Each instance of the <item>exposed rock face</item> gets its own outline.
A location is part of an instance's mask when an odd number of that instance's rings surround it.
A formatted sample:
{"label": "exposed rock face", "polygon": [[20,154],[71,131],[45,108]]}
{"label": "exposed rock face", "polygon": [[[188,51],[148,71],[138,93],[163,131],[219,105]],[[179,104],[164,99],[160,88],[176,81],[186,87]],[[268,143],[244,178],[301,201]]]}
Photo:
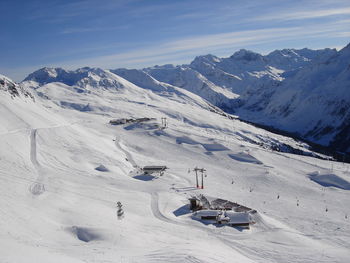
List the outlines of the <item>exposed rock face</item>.
{"label": "exposed rock face", "polygon": [[34,100],[34,98],[32,94],[27,90],[14,82],[10,79],[2,75],[0,75],[0,90],[3,90],[7,92],[13,97],[19,97],[21,96],[28,97]]}

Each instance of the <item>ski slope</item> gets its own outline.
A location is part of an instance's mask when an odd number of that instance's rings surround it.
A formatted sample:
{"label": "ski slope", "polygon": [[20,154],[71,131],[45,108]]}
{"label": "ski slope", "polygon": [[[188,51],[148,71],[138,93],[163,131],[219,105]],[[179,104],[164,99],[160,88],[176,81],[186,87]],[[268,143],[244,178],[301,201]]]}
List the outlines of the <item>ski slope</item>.
{"label": "ski slope", "polygon": [[[35,101],[21,96],[13,98],[1,89],[0,104],[1,131],[0,142],[0,221],[0,262],[236,262],[348,262],[350,255],[350,219],[346,218],[349,212],[349,190],[331,186],[325,187],[310,178],[311,174],[332,174],[350,183],[349,165],[286,153],[270,151],[269,146],[280,142],[308,151],[304,145],[289,138],[277,135],[210,111],[204,99],[188,93],[159,94],[136,86],[121,78],[119,89],[92,87],[83,92],[76,92],[75,88],[62,83],[51,83],[35,87]],[[258,211],[252,229],[242,231],[229,227],[215,227],[192,219],[187,206],[187,197],[200,193],[235,201]],[[150,178],[140,175],[140,168],[147,165],[165,165],[169,168],[164,175]],[[138,124],[110,125],[108,120],[128,117],[150,117],[158,120]],[[194,172],[187,172],[197,166],[207,169],[203,190],[196,189]],[[123,204],[124,218],[119,221],[117,214],[117,201]],[[167,117],[169,128],[158,129],[161,117]],[[104,171],[95,170],[103,164]]]}

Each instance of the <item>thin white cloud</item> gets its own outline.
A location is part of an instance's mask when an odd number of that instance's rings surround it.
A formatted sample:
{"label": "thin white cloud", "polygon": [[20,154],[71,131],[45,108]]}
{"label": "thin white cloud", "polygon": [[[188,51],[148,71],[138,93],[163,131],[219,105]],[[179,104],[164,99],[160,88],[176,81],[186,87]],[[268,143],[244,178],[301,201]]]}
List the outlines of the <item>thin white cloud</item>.
{"label": "thin white cloud", "polygon": [[156,46],[150,46],[121,53],[117,53],[103,56],[89,58],[77,61],[72,61],[72,63],[65,62],[66,65],[82,66],[86,65],[103,67],[108,68],[122,66],[130,66],[139,67],[140,65],[161,63],[158,61],[165,61],[172,62],[178,58],[216,52],[225,50],[229,52],[236,48],[244,46],[271,43],[299,39],[309,39],[323,37],[345,37],[349,34],[347,28],[350,24],[346,23],[340,24],[335,23],[333,24],[327,24],[305,27],[295,27],[275,28],[224,33],[198,36],[190,38],[176,40],[163,43]]}
{"label": "thin white cloud", "polygon": [[300,11],[284,12],[277,14],[268,14],[260,16],[258,16],[252,19],[254,21],[278,20],[280,21],[293,20],[297,20],[308,19],[326,17],[337,15],[349,15],[350,13],[350,6],[345,8],[328,9],[318,10]]}
{"label": "thin white cloud", "polygon": [[62,31],[61,34],[70,34],[79,33],[92,32],[111,31],[123,29],[127,29],[129,27],[126,25],[122,25],[120,26],[108,27],[104,26],[96,27],[97,26],[91,27],[87,26],[85,27],[67,28]]}

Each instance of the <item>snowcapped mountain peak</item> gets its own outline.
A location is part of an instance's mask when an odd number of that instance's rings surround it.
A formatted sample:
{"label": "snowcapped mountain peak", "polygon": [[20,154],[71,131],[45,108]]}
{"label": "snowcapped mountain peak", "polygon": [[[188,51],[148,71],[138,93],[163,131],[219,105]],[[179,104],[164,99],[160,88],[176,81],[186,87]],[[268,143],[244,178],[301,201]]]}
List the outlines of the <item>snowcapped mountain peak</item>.
{"label": "snowcapped mountain peak", "polygon": [[305,61],[309,61],[311,60],[298,54],[297,50],[293,49],[283,49],[281,50],[276,50],[268,54],[268,57],[272,58],[281,57],[292,58],[290,59],[300,58]]}
{"label": "snowcapped mountain peak", "polygon": [[27,76],[24,80],[25,81],[32,80],[30,81],[35,81],[42,84],[52,82],[52,80],[57,78],[60,75],[64,75],[62,74],[67,73],[64,69],[60,68],[57,68],[46,67],[39,69],[32,73]]}
{"label": "snowcapped mountain peak", "polygon": [[294,70],[303,67],[312,62],[315,62],[320,60],[324,60],[333,56],[338,52],[334,49],[329,49],[329,48],[317,50],[313,50],[306,48],[301,49],[288,49],[276,50],[272,52],[265,56],[267,60],[269,65],[287,71]]}
{"label": "snowcapped mountain peak", "polygon": [[222,59],[210,54],[209,54],[202,56],[198,56],[192,61],[190,65],[193,66],[198,65],[202,63],[213,64],[219,63],[223,60]]}
{"label": "snowcapped mountain peak", "polygon": [[63,70],[59,68],[60,69],[51,68],[47,67],[43,67],[45,68],[42,68],[41,72],[44,73],[45,73],[50,77],[57,77],[58,73],[57,74],[57,70]]}
{"label": "snowcapped mountain peak", "polygon": [[130,69],[120,68],[122,69],[109,70],[113,73],[116,74],[142,88],[145,88],[154,91],[158,92],[167,90],[167,88],[166,84],[161,83],[146,72],[144,70]]}
{"label": "snowcapped mountain peak", "polygon": [[60,82],[65,84],[69,86],[73,86],[75,85],[80,87],[89,89],[90,88],[102,87],[107,88],[120,88],[120,83],[124,81],[119,77],[105,69],[97,68],[83,67],[76,70],[65,70],[61,68],[43,68],[36,71],[29,75],[25,78],[24,82],[29,81],[34,81],[41,85],[42,85],[54,82]]}
{"label": "snowcapped mountain peak", "polygon": [[165,64],[163,65],[156,65],[152,67],[146,68],[149,69],[160,69],[164,70],[177,68],[176,67],[176,66],[172,64]]}
{"label": "snowcapped mountain peak", "polygon": [[264,58],[261,54],[248,50],[244,49],[240,49],[240,50],[234,53],[230,58],[236,60],[254,61],[256,61],[260,60],[260,61],[264,60]]}
{"label": "snowcapped mountain peak", "polygon": [[109,73],[107,72],[109,71],[100,68],[92,67],[81,67],[83,68],[79,68],[74,72],[81,73],[86,73],[88,75],[94,74],[96,75],[103,76]]}
{"label": "snowcapped mountain peak", "polygon": [[350,42],[349,44],[339,51],[339,53],[345,54],[345,53],[349,54],[350,52]]}

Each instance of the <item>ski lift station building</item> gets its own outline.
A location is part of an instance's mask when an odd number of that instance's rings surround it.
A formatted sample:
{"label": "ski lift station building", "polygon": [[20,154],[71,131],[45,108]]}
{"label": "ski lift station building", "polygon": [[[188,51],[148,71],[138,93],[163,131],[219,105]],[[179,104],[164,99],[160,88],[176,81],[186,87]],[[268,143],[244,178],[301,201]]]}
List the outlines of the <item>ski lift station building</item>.
{"label": "ski lift station building", "polygon": [[210,198],[204,195],[200,195],[189,198],[190,204],[190,209],[194,212],[193,217],[199,220],[204,221],[208,223],[214,223],[222,225],[227,225],[235,227],[241,227],[249,229],[251,224],[255,224],[252,219],[252,215],[256,213],[256,210],[241,205],[227,200],[216,198]]}
{"label": "ski lift station building", "polygon": [[234,227],[241,227],[249,229],[250,228],[250,224],[254,223],[249,212],[238,212],[232,211],[210,210],[200,210],[195,212],[194,211],[193,217],[197,219],[205,221],[208,223],[214,223],[222,225],[226,225]]}
{"label": "ski lift station building", "polygon": [[144,166],[142,169],[142,172],[143,170],[144,174],[148,174],[159,173],[161,175],[163,175],[166,169],[169,169],[165,166]]}

